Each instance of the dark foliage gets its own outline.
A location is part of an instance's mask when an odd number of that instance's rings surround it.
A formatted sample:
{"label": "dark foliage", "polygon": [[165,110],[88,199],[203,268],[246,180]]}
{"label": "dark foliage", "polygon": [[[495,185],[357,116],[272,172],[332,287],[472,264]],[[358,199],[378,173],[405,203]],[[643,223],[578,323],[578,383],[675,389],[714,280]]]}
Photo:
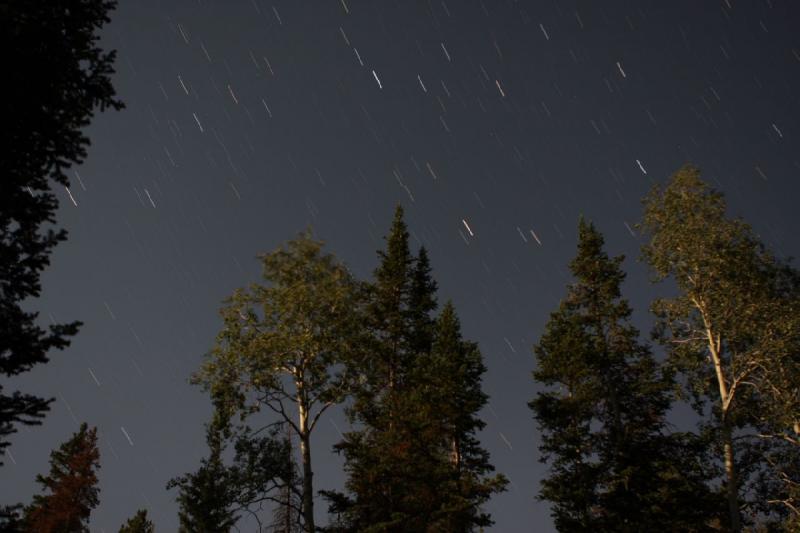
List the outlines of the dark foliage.
{"label": "dark foliage", "polygon": [[91,511],[99,503],[96,471],[99,467],[99,452],[97,446],[96,428],[89,429],[84,422],[77,433],[51,453],[50,472],[47,476],[38,475],[36,479],[46,493],[35,495],[32,504],[25,509],[24,523],[26,531],[40,533],[89,532],[88,524]]}
{"label": "dark foliage", "polygon": [[[51,186],[69,187],[66,170],[84,160],[89,141],[83,130],[89,123],[96,109],[121,108],[122,104],[116,99],[110,78],[113,72],[114,52],[104,52],[98,45],[98,31],[107,21],[116,2],[101,0],[56,0],[44,2],[21,0],[2,0],[0,4],[0,37],[8,76],[1,105],[4,124],[0,132],[2,155],[0,186],[0,374],[12,376],[28,371],[34,365],[47,362],[49,350],[65,348],[79,327],[79,322],[51,325],[47,331],[37,325],[38,313],[26,310],[22,303],[41,294],[40,273],[48,266],[51,249],[67,237],[66,230],[53,228],[58,199]],[[9,445],[8,439],[19,424],[37,425],[48,409],[49,400],[16,391],[9,394],[0,386],[0,454]]]}
{"label": "dark foliage", "polygon": [[647,346],[639,343],[637,330],[629,323],[631,310],[619,291],[625,275],[621,268],[623,257],[609,258],[603,250],[603,238],[593,225],[580,220],[578,254],[569,266],[576,280],[557,310],[553,313],[535,350],[537,363],[534,379],[546,388],[529,404],[540,426],[542,461],[550,465],[550,474],[542,483],[540,497],[552,503],[552,513],[558,531],[702,531],[711,529],[717,516],[710,491],[706,488],[702,457],[696,439],[690,435],[667,435],[665,417],[671,402],[671,379],[661,373]]}
{"label": "dark foliage", "polygon": [[[248,513],[259,521],[257,512],[265,502],[280,502],[280,491],[287,488],[298,492],[293,474],[296,467],[292,461],[290,443],[280,436],[280,427],[274,426],[267,429],[265,436],[244,426],[233,430],[217,416],[207,429],[208,457],[203,459],[197,471],[172,479],[166,488],[178,488],[180,531],[187,533],[219,533],[231,531],[242,514]],[[230,465],[225,464],[223,454],[228,440],[234,440],[233,460]]]}
{"label": "dark foliage", "polygon": [[366,357],[354,362],[352,374],[359,376],[349,414],[358,429],[347,433],[336,449],[345,455],[346,486],[348,493],[325,492],[334,520],[328,531],[471,531],[474,527],[491,524],[491,518],[479,509],[492,493],[503,489],[503,477],[486,478],[492,467],[474,435],[483,426],[476,413],[487,401],[480,388],[480,378],[485,369],[476,345],[462,340],[454,310],[449,304],[438,322],[432,315],[436,308],[436,284],[432,277],[427,252],[423,247],[416,258],[410,252],[402,208],[398,207],[372,283],[368,319],[372,334],[372,348]]}
{"label": "dark foliage", "polygon": [[119,533],[154,533],[154,524],[147,518],[147,511],[144,509],[140,509],[132,518],[128,519],[124,525],[120,528]]}

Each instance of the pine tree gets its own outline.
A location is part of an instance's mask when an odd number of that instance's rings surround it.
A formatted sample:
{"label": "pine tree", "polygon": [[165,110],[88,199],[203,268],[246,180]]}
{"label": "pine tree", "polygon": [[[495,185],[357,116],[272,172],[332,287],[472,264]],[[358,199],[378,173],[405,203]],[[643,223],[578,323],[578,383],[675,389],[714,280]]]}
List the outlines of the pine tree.
{"label": "pine tree", "polygon": [[147,517],[147,510],[141,508],[133,517],[127,520],[125,524],[121,526],[119,533],[154,533],[155,530],[154,525]]}
{"label": "pine tree", "polygon": [[348,413],[352,422],[361,425],[360,429],[348,432],[335,449],[344,454],[348,495],[326,492],[332,513],[340,517],[330,531],[390,531],[413,530],[414,523],[425,520],[426,513],[419,504],[429,500],[430,492],[421,490],[425,472],[430,466],[427,455],[418,452],[421,433],[418,407],[412,403],[412,370],[416,354],[414,348],[424,344],[429,324],[427,308],[435,306],[434,295],[435,285],[430,279],[426,253],[422,252],[422,260],[416,265],[408,244],[409,236],[402,207],[397,205],[385,249],[378,252],[380,263],[374,272],[366,318],[372,335],[370,349],[362,359],[352,361],[353,373],[360,376]]}
{"label": "pine tree", "polygon": [[448,301],[436,322],[430,355],[422,357],[418,370],[420,404],[426,407],[425,416],[432,421],[432,439],[441,458],[438,472],[430,474],[435,480],[434,500],[437,509],[427,530],[434,531],[465,532],[492,525],[490,515],[482,511],[481,506],[488,501],[492,494],[504,490],[507,481],[503,475],[488,476],[494,469],[489,460],[489,454],[480,444],[476,434],[486,426],[477,414],[488,403],[488,396],[482,391],[481,380],[486,368],[477,344],[462,339],[460,323],[452,303]]}
{"label": "pine tree", "polygon": [[[120,108],[122,104],[115,99],[111,79],[115,52],[105,53],[98,47],[99,29],[108,21],[115,2],[101,0],[30,2],[22,0],[0,2],[0,46],[8,52],[4,67],[14,82],[6,84],[2,106],[4,126],[0,131],[0,144],[3,148],[2,176],[0,180],[0,356],[0,375],[13,377],[47,361],[50,350],[66,348],[80,326],[79,322],[51,325],[48,331],[38,325],[38,312],[31,311],[30,301],[41,294],[40,274],[49,264],[51,250],[68,236],[64,229],[52,229],[59,201],[50,186],[69,187],[67,169],[84,160],[89,141],[84,132],[96,108]],[[3,391],[5,383],[0,383],[0,459],[18,425],[38,425],[49,408],[50,400],[17,391],[9,394]]]}
{"label": "pine tree", "polygon": [[[674,174],[666,187],[655,187],[645,200],[645,213],[642,228],[650,240],[643,248],[643,255],[659,279],[672,278],[679,289],[675,297],[656,300],[652,307],[658,318],[657,336],[668,349],[670,364],[684,375],[699,414],[708,415],[705,424],[723,469],[728,508],[728,527],[734,531],[742,530],[744,508],[749,517],[759,511],[800,516],[797,488],[800,484],[800,472],[791,458],[800,455],[800,279],[796,271],[770,253],[744,221],[727,217],[724,197],[701,180],[699,169],[687,165]],[[762,489],[783,486],[778,495],[751,491],[753,480]],[[772,477],[772,483],[760,483],[765,476]]]}
{"label": "pine tree", "polygon": [[24,523],[27,531],[39,533],[89,532],[88,523],[92,509],[99,503],[96,471],[99,467],[99,452],[97,446],[96,428],[89,429],[85,422],[74,435],[51,454],[49,476],[38,475],[36,479],[46,493],[35,495],[32,504],[26,508]]}
{"label": "pine tree", "polygon": [[640,342],[638,332],[630,323],[631,309],[619,290],[625,276],[621,268],[623,257],[609,258],[603,249],[603,237],[592,225],[580,219],[578,254],[569,265],[576,282],[569,286],[566,297],[551,316],[535,349],[537,364],[533,379],[545,387],[529,404],[540,427],[542,460],[550,466],[550,474],[542,483],[540,497],[551,502],[556,528],[560,531],[703,531],[709,527],[714,515],[706,503],[711,499],[703,483],[702,461],[690,452],[688,436],[669,437],[665,432],[665,415],[670,405],[670,380],[661,373],[648,347]]}
{"label": "pine tree", "polygon": [[[392,418],[393,402],[402,388],[413,354],[410,350],[409,332],[411,281],[413,261],[408,242],[409,236],[402,207],[397,205],[391,229],[387,239],[386,251],[378,251],[381,263],[374,273],[375,281],[372,287],[373,292],[368,311],[368,318],[371,328],[379,341],[376,345],[377,359],[372,366],[367,368],[375,375],[369,377],[370,395],[377,396],[386,391],[387,398],[388,418]],[[418,293],[417,298],[422,301],[423,295]]]}
{"label": "pine tree", "polygon": [[424,246],[419,249],[418,255],[414,260],[410,281],[408,304],[410,327],[408,347],[411,352],[418,355],[430,352],[432,346],[436,319],[431,315],[437,308],[436,294],[437,284],[433,278],[430,262],[426,248]]}
{"label": "pine tree", "polygon": [[[439,323],[431,316],[436,307],[436,284],[432,277],[427,252],[423,247],[415,258],[411,253],[402,208],[398,206],[372,283],[368,319],[372,334],[371,350],[364,359],[353,360],[353,373],[360,376],[348,414],[358,429],[348,432],[335,449],[344,454],[347,494],[326,492],[336,519],[328,531],[470,531],[472,526],[491,523],[489,517],[478,509],[490,494],[503,487],[502,478],[489,478],[484,475],[491,470],[487,456],[473,435],[482,425],[475,415],[487,400],[480,390],[480,376],[484,370],[476,345],[462,341],[452,307],[447,311],[445,322]],[[441,341],[438,353],[433,355],[438,326],[452,329],[451,346]],[[460,460],[452,461],[454,441]]]}

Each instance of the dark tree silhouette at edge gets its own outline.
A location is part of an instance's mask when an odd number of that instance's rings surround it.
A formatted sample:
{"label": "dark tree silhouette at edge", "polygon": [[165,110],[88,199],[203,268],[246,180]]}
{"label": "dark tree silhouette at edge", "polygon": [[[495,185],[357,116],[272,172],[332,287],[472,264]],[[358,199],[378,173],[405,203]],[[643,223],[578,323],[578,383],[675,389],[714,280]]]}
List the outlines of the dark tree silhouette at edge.
{"label": "dark tree silhouette at edge", "polygon": [[[51,325],[48,331],[37,325],[38,313],[24,309],[22,303],[41,294],[40,273],[48,266],[51,249],[68,236],[65,230],[53,227],[59,201],[51,185],[68,188],[70,183],[65,171],[84,160],[90,142],[83,130],[90,122],[96,108],[122,108],[122,103],[116,99],[110,77],[113,72],[114,52],[104,52],[98,45],[100,28],[109,21],[109,14],[116,2],[100,0],[63,0],[40,2],[0,0],[0,30],[9,82],[4,84],[2,111],[4,126],[0,131],[0,144],[3,148],[0,184],[0,372],[8,378],[30,370],[34,365],[47,362],[50,349],[64,349],[80,326],[79,322]],[[16,391],[8,394],[0,384],[0,454],[4,453],[10,435],[17,431],[16,425],[39,425],[52,400]]]}

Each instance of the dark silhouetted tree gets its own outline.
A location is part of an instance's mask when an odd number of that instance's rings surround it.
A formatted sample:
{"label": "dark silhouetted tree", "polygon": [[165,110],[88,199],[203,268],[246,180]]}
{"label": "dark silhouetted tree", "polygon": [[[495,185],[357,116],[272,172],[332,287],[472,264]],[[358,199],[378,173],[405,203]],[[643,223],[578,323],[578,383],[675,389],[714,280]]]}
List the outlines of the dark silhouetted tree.
{"label": "dark silhouetted tree", "polygon": [[121,526],[119,533],[154,533],[155,530],[154,525],[147,517],[147,510],[141,508],[133,517],[127,520],[125,524]]}
{"label": "dark silhouetted tree", "polygon": [[430,472],[428,476],[434,478],[433,500],[437,509],[427,527],[427,531],[467,532],[493,524],[489,515],[481,508],[494,493],[503,491],[508,481],[501,475],[490,475],[494,470],[487,451],[481,446],[476,434],[486,426],[477,414],[488,403],[488,397],[481,389],[481,379],[486,370],[481,353],[476,343],[463,340],[459,320],[452,302],[447,302],[434,326],[433,341],[430,353],[421,355],[416,370],[418,403],[433,430],[429,444],[440,457],[438,472]]}
{"label": "dark silhouetted tree", "polygon": [[[5,84],[1,106],[4,127],[0,129],[2,156],[0,186],[0,374],[10,377],[28,371],[34,365],[47,362],[49,350],[65,348],[79,327],[79,322],[51,325],[47,331],[37,324],[38,313],[21,304],[40,295],[40,273],[48,266],[52,249],[67,237],[66,230],[53,228],[58,199],[51,186],[68,187],[67,168],[83,161],[89,141],[84,132],[96,108],[119,107],[110,79],[115,52],[105,52],[98,47],[98,33],[116,2],[100,0],[56,0],[45,2],[7,0],[0,2],[0,46],[6,51],[4,66],[9,82]],[[8,439],[19,424],[32,425],[40,424],[51,400],[16,391],[8,393],[0,383],[0,457],[9,443]]]}
{"label": "dark silhouetted tree", "polygon": [[424,247],[421,247],[411,270],[408,304],[410,336],[408,341],[410,352],[417,354],[428,353],[431,349],[436,321],[432,314],[437,308],[436,294],[437,285],[432,276],[432,271],[427,251]]}
{"label": "dark silhouetted tree", "polygon": [[542,461],[550,466],[549,475],[542,481],[540,497],[550,502],[556,528],[560,531],[708,531],[715,520],[712,495],[704,483],[706,476],[695,440],[689,435],[667,435],[665,416],[671,404],[671,380],[661,372],[648,347],[640,342],[638,332],[630,323],[631,309],[619,290],[626,274],[621,270],[622,256],[609,258],[603,248],[603,237],[593,226],[582,219],[579,225],[578,253],[569,266],[576,281],[569,286],[566,297],[551,315],[544,332],[534,349],[537,363],[533,378],[545,388],[530,403],[541,432]]}
{"label": "dark silhouetted tree", "polygon": [[[374,281],[370,286],[369,302],[366,319],[372,337],[365,358],[351,362],[352,374],[359,376],[347,415],[361,428],[346,433],[343,441],[336,445],[336,450],[344,454],[347,494],[326,492],[331,512],[338,517],[331,529],[350,531],[396,531],[413,527],[410,522],[422,520],[427,511],[419,506],[431,493],[431,487],[422,487],[423,472],[430,469],[429,456],[416,450],[422,434],[418,426],[419,420],[409,392],[415,344],[424,343],[424,336],[430,337],[430,319],[425,307],[435,306],[433,281],[423,279],[428,275],[424,262],[414,275],[414,259],[409,249],[408,234],[402,207],[398,205],[386,242],[386,249],[379,251],[380,264],[374,273]],[[411,309],[412,290],[415,286],[417,309]],[[412,332],[412,324],[424,325],[422,330]]]}
{"label": "dark silhouetted tree", "polygon": [[26,531],[38,533],[89,532],[88,523],[92,509],[97,506],[99,490],[96,471],[99,467],[99,452],[97,446],[96,428],[89,429],[84,422],[77,433],[50,454],[50,473],[46,476],[38,475],[36,479],[45,493],[35,495],[32,504],[25,509],[25,525]]}
{"label": "dark silhouetted tree", "polygon": [[[491,523],[489,517],[478,509],[488,496],[503,485],[502,478],[489,478],[484,475],[491,470],[487,457],[473,435],[481,426],[472,407],[485,404],[486,397],[480,391],[480,378],[483,368],[476,346],[461,340],[452,307],[445,316],[445,324],[451,328],[450,346],[440,342],[437,353],[432,352],[439,324],[432,315],[436,308],[436,284],[432,277],[427,252],[423,247],[416,258],[411,253],[402,208],[398,206],[371,286],[367,320],[372,336],[370,347],[364,358],[351,360],[351,374],[359,376],[347,414],[357,429],[349,431],[335,449],[345,456],[346,493],[325,492],[334,519],[329,531],[469,531],[472,526]],[[454,440],[457,454],[463,454],[460,462],[453,459]],[[444,400],[443,393],[456,395]],[[468,394],[473,394],[471,401],[464,401]]]}

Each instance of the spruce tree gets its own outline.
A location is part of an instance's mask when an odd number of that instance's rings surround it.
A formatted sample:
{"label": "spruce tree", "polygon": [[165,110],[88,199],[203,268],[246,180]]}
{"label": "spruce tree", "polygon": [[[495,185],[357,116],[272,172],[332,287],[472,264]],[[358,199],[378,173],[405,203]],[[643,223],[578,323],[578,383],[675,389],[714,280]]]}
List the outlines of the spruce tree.
{"label": "spruce tree", "polygon": [[709,527],[714,517],[706,504],[710,497],[703,483],[702,460],[690,452],[688,436],[667,436],[665,416],[670,404],[670,380],[662,374],[648,347],[640,342],[638,332],[630,323],[631,309],[619,291],[625,275],[621,268],[623,256],[609,258],[603,248],[603,237],[592,224],[580,219],[578,253],[569,265],[575,281],[568,289],[566,297],[551,315],[544,332],[534,349],[537,362],[534,379],[545,388],[530,403],[541,432],[541,460],[550,466],[550,474],[542,481],[540,498],[551,502],[556,528],[560,531],[702,531]]}
{"label": "spruce tree", "polygon": [[121,526],[119,533],[154,533],[155,530],[153,522],[148,519],[147,514],[147,510],[141,508],[133,517],[127,520],[125,524]]}
{"label": "spruce tree", "polygon": [[433,279],[427,251],[422,247],[416,257],[410,253],[402,208],[398,205],[371,287],[368,319],[372,335],[371,349],[365,358],[354,360],[352,373],[360,376],[348,414],[357,429],[347,433],[336,449],[344,454],[347,494],[327,492],[335,520],[329,531],[469,531],[474,527],[491,523],[489,517],[479,509],[492,493],[503,488],[503,478],[485,475],[493,469],[474,435],[482,426],[476,413],[487,401],[480,389],[480,377],[484,370],[477,347],[462,340],[454,310],[449,305],[442,320],[436,321],[432,314],[436,308],[436,283]]}
{"label": "spruce tree", "polygon": [[[421,514],[411,509],[415,491],[414,478],[421,478],[424,457],[414,453],[412,445],[415,441],[415,408],[410,404],[408,392],[415,353],[411,349],[414,342],[421,339],[412,339],[412,314],[410,305],[414,262],[408,243],[409,236],[402,207],[398,204],[386,242],[386,250],[378,252],[380,263],[374,273],[374,281],[370,287],[366,319],[371,335],[369,349],[360,360],[351,361],[352,373],[360,377],[353,392],[353,403],[347,411],[351,421],[360,425],[360,429],[348,432],[342,442],[336,445],[336,450],[344,454],[348,495],[325,492],[331,503],[330,510],[340,517],[334,530],[359,531],[401,530],[408,527],[413,515]],[[418,270],[415,298],[418,303],[416,321],[421,324],[425,318],[422,309],[433,296],[424,294],[424,289],[436,287],[424,281],[427,271]]]}
{"label": "spruce tree", "polygon": [[426,530],[433,531],[465,532],[492,525],[492,519],[481,508],[494,493],[504,490],[507,481],[503,475],[490,475],[494,469],[489,460],[489,454],[480,444],[476,434],[486,425],[477,415],[488,402],[488,397],[481,389],[481,379],[486,370],[481,353],[476,343],[463,340],[459,320],[452,302],[447,302],[435,323],[432,347],[429,355],[422,357],[417,369],[418,393],[424,416],[429,420],[433,450],[439,454],[438,471],[430,472],[429,477],[434,478],[435,487],[433,499],[436,510]]}
{"label": "spruce tree", "polygon": [[26,508],[24,520],[26,531],[40,533],[89,532],[88,523],[92,509],[97,507],[99,490],[96,472],[99,467],[99,452],[97,446],[96,428],[89,429],[85,422],[73,436],[50,454],[50,472],[47,476],[39,475],[35,479],[46,493],[35,495],[32,504]]}
{"label": "spruce tree", "polygon": [[436,294],[437,284],[433,278],[430,262],[426,248],[422,246],[419,250],[411,271],[408,303],[409,325],[410,330],[408,343],[408,347],[411,352],[418,355],[428,353],[432,348],[435,324],[435,319],[432,314],[437,308]]}
{"label": "spruce tree", "polygon": [[[410,348],[409,322],[411,317],[410,304],[413,261],[408,242],[409,236],[402,207],[398,205],[395,212],[393,222],[387,240],[386,251],[378,251],[381,263],[374,273],[375,281],[371,288],[373,292],[368,311],[368,318],[373,334],[378,338],[375,347],[377,357],[372,366],[367,367],[374,375],[369,376],[369,394],[377,397],[386,392],[388,419],[392,418],[393,401],[399,396],[398,391],[402,390],[414,355]],[[415,295],[421,302],[424,298],[424,294]]]}
{"label": "spruce tree", "polygon": [[423,520],[424,511],[418,508],[419,502],[429,499],[420,482],[429,466],[426,462],[427,456],[417,452],[420,443],[419,410],[413,403],[413,369],[418,350],[430,345],[431,323],[429,312],[435,305],[435,284],[430,278],[426,252],[421,252],[422,260],[417,262],[410,252],[409,237],[402,208],[398,204],[386,242],[386,249],[378,252],[380,263],[374,273],[374,280],[370,288],[366,320],[371,334],[369,349],[362,358],[351,362],[351,373],[360,377],[353,390],[353,402],[347,411],[351,421],[360,426],[358,430],[350,431],[335,448],[345,456],[348,495],[331,492],[325,493],[331,503],[331,511],[339,516],[335,530],[357,531],[366,530],[399,530],[412,528],[411,522]]}

